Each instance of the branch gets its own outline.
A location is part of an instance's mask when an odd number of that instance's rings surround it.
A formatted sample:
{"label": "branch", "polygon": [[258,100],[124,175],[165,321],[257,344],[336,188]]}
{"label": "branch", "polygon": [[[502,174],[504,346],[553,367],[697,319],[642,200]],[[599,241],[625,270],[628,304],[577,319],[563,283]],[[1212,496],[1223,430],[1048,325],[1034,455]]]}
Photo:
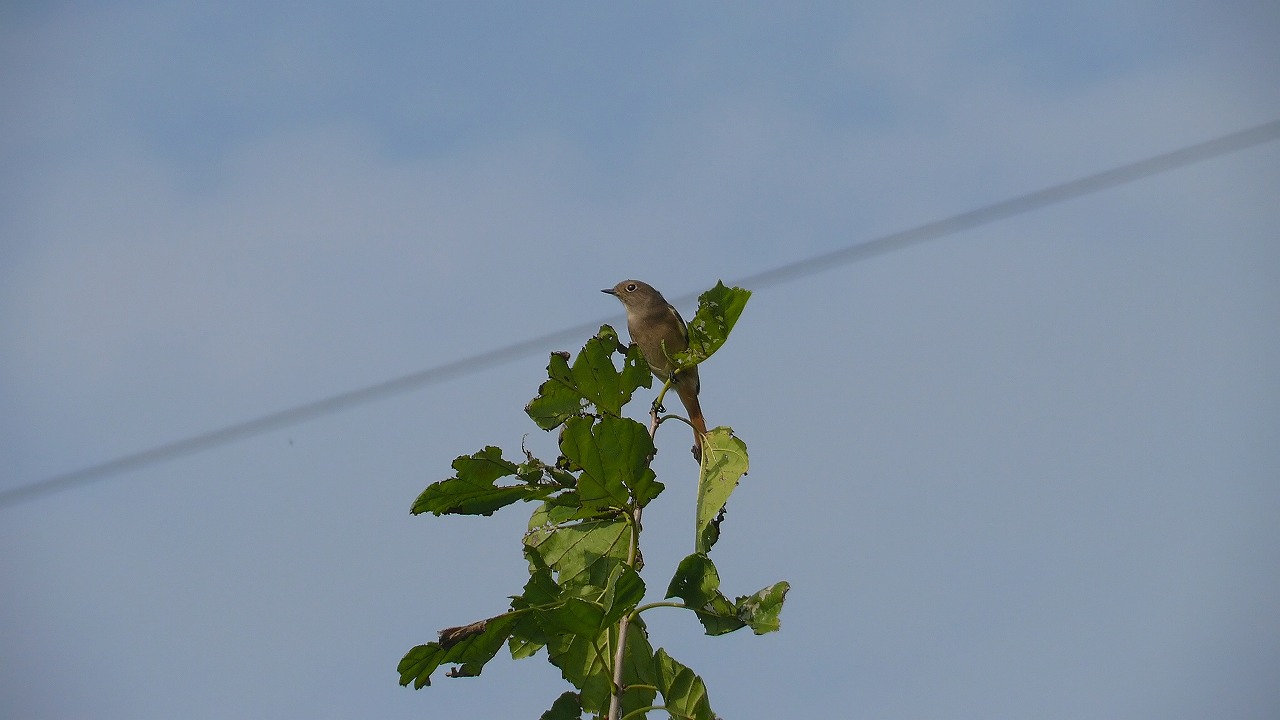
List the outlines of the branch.
{"label": "branch", "polygon": [[[619,619],[617,641],[614,656],[613,675],[608,720],[618,720],[621,707],[621,697],[624,690],[623,681],[626,640],[633,613],[627,613]],[[641,528],[642,507],[637,504],[633,511],[631,526],[631,535],[628,549],[627,566],[634,568],[638,551],[639,535]],[[658,410],[662,397],[671,384],[669,378],[651,409],[651,420],[649,431],[651,439],[655,437],[660,421]]]}
{"label": "branch", "polygon": [[669,709],[664,705],[654,705],[635,709],[623,717],[622,720],[627,720],[631,718],[637,718],[644,717],[645,713],[652,710],[664,710]]}
{"label": "branch", "polygon": [[643,605],[636,608],[631,615],[638,616],[641,612],[660,607],[668,607],[682,609],[693,609],[683,602],[665,601],[660,601]]}

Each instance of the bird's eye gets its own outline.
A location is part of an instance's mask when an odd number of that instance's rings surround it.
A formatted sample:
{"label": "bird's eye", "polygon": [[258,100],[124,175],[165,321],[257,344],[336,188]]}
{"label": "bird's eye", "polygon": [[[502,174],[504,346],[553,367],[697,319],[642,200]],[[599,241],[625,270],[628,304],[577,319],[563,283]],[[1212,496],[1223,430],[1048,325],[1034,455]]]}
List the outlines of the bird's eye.
{"label": "bird's eye", "polygon": [[633,292],[637,289],[637,285],[634,283],[629,283],[626,287],[625,289],[629,292]]}

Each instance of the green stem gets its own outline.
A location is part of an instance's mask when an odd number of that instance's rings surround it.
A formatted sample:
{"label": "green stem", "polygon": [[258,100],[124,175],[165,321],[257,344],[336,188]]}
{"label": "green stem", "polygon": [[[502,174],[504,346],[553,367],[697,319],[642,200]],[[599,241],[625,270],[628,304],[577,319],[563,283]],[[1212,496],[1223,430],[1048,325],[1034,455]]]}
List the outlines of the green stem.
{"label": "green stem", "polygon": [[[622,616],[618,624],[617,637],[613,663],[613,679],[608,718],[612,720],[618,720],[621,700],[626,642],[632,615],[629,613]],[[641,509],[638,505],[633,512],[631,524],[631,536],[628,549],[627,566],[634,568],[638,550],[641,513]]]}
{"label": "green stem", "polygon": [[[613,660],[613,677],[608,720],[619,720],[621,697],[623,690],[623,677],[625,652],[628,633],[633,614],[629,613],[622,616],[618,623],[617,637]],[[632,511],[630,523],[631,530],[626,564],[634,570],[638,553],[639,536],[641,529],[642,507],[637,503]],[[649,430],[651,439],[655,436],[659,421],[656,401],[651,416],[651,424]],[[670,386],[669,380],[664,386],[663,393]]]}
{"label": "green stem", "polygon": [[650,710],[663,710],[667,709],[665,705],[654,705],[636,709],[623,716],[622,720],[626,720],[633,718],[641,717]]}
{"label": "green stem", "polygon": [[688,609],[687,604],[671,601],[661,601],[639,606],[630,614],[637,616],[642,612],[651,609],[661,607],[666,607]]}
{"label": "green stem", "polygon": [[691,427],[694,427],[690,420],[682,416],[675,414],[671,414],[663,416],[659,419],[659,422],[663,422],[667,420],[672,419],[680,421]]}
{"label": "green stem", "polygon": [[651,427],[651,435],[656,432],[657,408],[663,407],[663,402],[665,395],[672,385],[674,376],[670,376],[665,382],[659,394],[653,404],[653,411],[651,414],[656,423]]}
{"label": "green stem", "polygon": [[[637,617],[641,609],[664,606],[685,607],[668,602],[659,602],[644,606],[622,616],[618,623],[617,637],[613,660],[613,679],[608,720],[620,720],[621,698],[623,691],[623,666],[628,632],[632,618]],[[627,565],[634,569],[638,554],[639,536],[641,529],[642,508],[638,504],[632,509],[631,520],[631,533],[627,557]],[[652,405],[649,432],[651,439],[655,438],[658,427],[665,418],[659,418],[659,409],[667,391],[671,388],[674,376],[667,378],[658,396]],[[650,709],[663,709],[663,706],[655,706],[628,713],[627,719]]]}

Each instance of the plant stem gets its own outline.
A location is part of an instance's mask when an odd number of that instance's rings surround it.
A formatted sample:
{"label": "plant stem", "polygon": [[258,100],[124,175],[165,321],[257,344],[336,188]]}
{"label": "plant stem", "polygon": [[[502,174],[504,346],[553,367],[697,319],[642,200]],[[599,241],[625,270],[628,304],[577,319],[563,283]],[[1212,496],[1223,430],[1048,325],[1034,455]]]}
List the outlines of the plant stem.
{"label": "plant stem", "polygon": [[643,605],[636,608],[631,614],[638,616],[641,612],[655,608],[662,607],[666,607],[686,609],[690,607],[683,602],[665,601],[661,601]]}
{"label": "plant stem", "polygon": [[[618,631],[614,656],[613,677],[608,720],[619,720],[623,687],[624,662],[627,637],[633,613],[627,613],[622,616],[618,623]],[[641,530],[642,507],[637,503],[632,513],[631,532],[626,565],[634,569],[638,552],[639,535]],[[670,386],[670,379],[664,385],[662,392],[651,410],[651,421],[649,430],[651,439],[655,438],[659,423],[658,408],[662,396]]]}
{"label": "plant stem", "polygon": [[655,400],[651,409],[651,416],[653,420],[650,427],[651,437],[655,434],[658,422],[657,414],[657,410],[663,407],[663,401],[667,392],[670,388],[672,384],[674,375],[666,380],[659,394]]}
{"label": "plant stem", "polygon": [[639,717],[652,710],[663,710],[667,707],[663,705],[655,705],[636,709],[624,716],[621,720],[627,720],[628,718]]}

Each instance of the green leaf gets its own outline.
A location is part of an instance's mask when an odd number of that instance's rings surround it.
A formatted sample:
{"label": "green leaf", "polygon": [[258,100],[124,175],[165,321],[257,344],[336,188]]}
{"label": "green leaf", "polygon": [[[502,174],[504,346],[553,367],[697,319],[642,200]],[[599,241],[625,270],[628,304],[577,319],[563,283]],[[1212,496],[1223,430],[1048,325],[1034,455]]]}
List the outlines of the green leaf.
{"label": "green leaf", "polygon": [[[533,641],[521,635],[519,625],[508,639],[508,649],[513,659],[518,660],[534,656],[537,652],[545,647],[546,643]],[[531,623],[536,625],[536,621]]]}
{"label": "green leaf", "polygon": [[570,634],[593,637],[600,633],[604,626],[605,608],[599,604],[579,597],[571,597],[551,607],[533,609],[533,613],[549,635]]}
{"label": "green leaf", "polygon": [[659,649],[655,656],[655,664],[657,671],[657,685],[663,697],[665,709],[674,718],[685,720],[717,720],[710,707],[705,685],[700,677],[691,670],[669,656],[664,649]]}
{"label": "green leaf", "polygon": [[589,585],[603,587],[617,565],[626,562],[630,539],[630,522],[610,519],[577,523],[561,526],[551,525],[535,528],[526,534],[524,541],[527,550],[536,554],[538,560],[556,572],[558,584],[562,587]]}
{"label": "green leaf", "polygon": [[787,593],[791,587],[784,580],[749,596],[739,597],[733,603],[719,590],[720,579],[713,563],[705,554],[695,553],[682,560],[667,590],[666,598],[679,597],[696,614],[707,635],[722,635],[749,625],[757,635],[778,630],[780,626],[779,616]]}
{"label": "green leaf", "polygon": [[565,489],[571,489],[576,487],[576,476],[562,468],[547,464],[540,460],[531,456],[526,452],[526,460],[518,465],[517,476],[527,483],[536,484],[548,481]]}
{"label": "green leaf", "polygon": [[587,509],[582,508],[576,492],[559,494],[549,499],[532,513],[528,526],[530,530],[547,525],[562,525],[573,521],[582,520],[598,519],[609,515],[608,511],[602,512],[598,509],[592,508],[588,514]]}
{"label": "green leaf", "polygon": [[[637,347],[623,352],[616,332],[609,325],[603,325],[597,335],[585,344],[570,367],[568,353],[552,353],[548,367],[548,380],[540,386],[538,394],[526,407],[526,412],[537,425],[545,430],[553,429],[573,417],[583,414],[589,405],[594,405],[601,413],[618,416],[637,388],[651,386],[651,376]],[[621,373],[614,364],[613,353],[624,355]]]}
{"label": "green leaf", "polygon": [[561,452],[575,465],[582,469],[577,490],[582,506],[628,509],[633,493],[637,502],[642,506],[655,497],[662,489],[649,465],[654,448],[650,435],[643,425],[628,418],[605,417],[596,422],[592,417],[575,417],[565,422],[560,441]]}
{"label": "green leaf", "polygon": [[719,537],[719,517],[729,497],[748,470],[748,458],[745,443],[732,434],[732,428],[718,427],[704,435],[703,451],[696,510],[696,526],[695,551],[703,553],[708,552]]}
{"label": "green leaf", "polygon": [[714,565],[706,555],[695,553],[684,558],[680,563],[668,587],[666,598],[678,597],[687,605],[693,608],[703,607],[718,597],[723,597],[719,592],[720,579]]}
{"label": "green leaf", "polygon": [[[562,592],[552,577],[550,569],[538,562],[531,571],[531,575],[521,595],[512,597],[511,609],[516,611],[529,609],[552,604],[560,600]],[[520,659],[531,656],[547,644],[548,636],[542,625],[532,613],[523,613],[513,629],[508,645],[513,659]],[[535,554],[534,558],[540,560]]]}
{"label": "green leaf", "polygon": [[[611,625],[595,636],[567,635],[561,636],[548,647],[551,662],[559,668],[564,678],[578,688],[581,706],[584,711],[603,714],[608,708],[613,681],[612,667],[617,625]],[[629,624],[623,663],[623,685],[658,685],[653,653],[644,623],[638,617]],[[652,704],[655,693],[647,688],[626,689],[622,697],[623,714]]]}
{"label": "green leaf", "polygon": [[781,581],[750,596],[736,598],[737,616],[750,627],[756,635],[760,635],[780,629],[780,615],[786,595],[790,588],[789,582]]}
{"label": "green leaf", "polygon": [[440,641],[414,647],[404,657],[398,665],[401,686],[406,686],[412,681],[416,690],[430,684],[430,677],[436,668],[445,663],[462,663],[461,667],[449,674],[455,677],[479,675],[484,664],[494,656],[504,643],[518,619],[519,613],[508,613],[469,625],[442,631]]}
{"label": "green leaf", "polygon": [[552,577],[549,567],[541,566],[533,570],[520,596],[512,597],[512,608],[517,610],[549,604],[558,601],[562,594],[562,590]]}
{"label": "green leaf", "polygon": [[490,446],[470,456],[459,456],[452,465],[456,472],[455,477],[431,485],[418,496],[411,508],[412,515],[430,512],[436,515],[453,514],[489,515],[501,508],[515,502],[541,499],[556,491],[557,487],[531,484],[508,486],[494,486],[497,479],[518,474],[519,466],[502,458],[500,448]]}
{"label": "green leaf", "polygon": [[[641,708],[652,706],[656,693],[652,688],[658,685],[653,648],[649,642],[646,627],[640,618],[636,617],[629,624],[623,663],[623,682],[624,690],[621,701],[622,716]],[[643,713],[636,718],[645,718]]]}
{"label": "green leaf", "polygon": [[750,291],[738,287],[729,288],[719,281],[716,286],[700,295],[698,309],[692,321],[688,324],[689,346],[686,350],[675,353],[671,356],[678,366],[696,365],[710,357],[725,343],[751,295]]}
{"label": "green leaf", "polygon": [[746,625],[738,616],[738,608],[719,590],[720,579],[713,563],[705,554],[696,553],[683,558],[668,588],[666,598],[678,597],[693,610],[704,627],[706,634],[714,636],[729,633]]}
{"label": "green leaf", "polygon": [[551,708],[540,716],[539,720],[581,720],[582,709],[578,694],[573,692],[565,692],[554,702]]}
{"label": "green leaf", "polygon": [[569,634],[556,636],[548,646],[549,660],[560,669],[563,677],[578,689],[582,710],[601,714],[608,706],[612,683],[610,667],[612,663],[610,633],[616,633],[616,628],[607,628],[597,635],[585,636]]}
{"label": "green leaf", "polygon": [[539,387],[537,395],[525,407],[526,414],[543,430],[552,430],[569,418],[582,413],[588,404],[587,400],[571,386],[558,378],[572,377],[572,372],[568,365],[568,353],[552,353],[547,369],[549,378]]}
{"label": "green leaf", "polygon": [[601,599],[606,609],[605,624],[611,624],[635,609],[643,599],[646,591],[645,585],[639,574],[631,567],[620,563],[615,569],[606,587],[605,592]]}

